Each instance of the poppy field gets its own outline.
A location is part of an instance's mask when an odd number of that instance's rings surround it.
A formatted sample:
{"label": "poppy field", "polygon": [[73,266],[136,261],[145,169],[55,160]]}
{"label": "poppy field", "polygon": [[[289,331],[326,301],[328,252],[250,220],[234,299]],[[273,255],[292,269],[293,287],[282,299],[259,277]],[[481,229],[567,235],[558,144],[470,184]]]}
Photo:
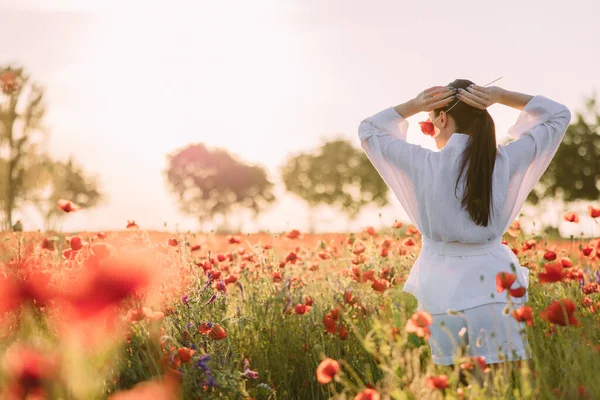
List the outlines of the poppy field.
{"label": "poppy field", "polygon": [[[529,301],[522,307],[513,306],[509,299],[525,295],[525,289],[515,287],[511,266],[496,277],[497,296],[509,296],[505,316],[524,322],[532,359],[490,366],[483,359],[457,353],[454,366],[435,366],[431,361],[428,339],[432,315],[416,309],[416,299],[400,290],[421,245],[420,233],[412,226],[396,222],[379,231],[369,227],[354,233],[309,235],[295,230],[278,234],[241,234],[234,235],[146,232],[134,221],[124,221],[123,232],[89,232],[7,233],[0,237],[0,366],[2,399],[349,399],[589,399],[600,398],[600,381],[596,375],[600,362],[600,238],[578,238],[556,241],[524,234],[516,221],[502,239],[530,271]],[[59,205],[65,216],[77,210],[74,204],[64,200]],[[563,216],[571,223],[579,223],[577,214]],[[599,218],[600,210],[590,206],[590,217]]]}

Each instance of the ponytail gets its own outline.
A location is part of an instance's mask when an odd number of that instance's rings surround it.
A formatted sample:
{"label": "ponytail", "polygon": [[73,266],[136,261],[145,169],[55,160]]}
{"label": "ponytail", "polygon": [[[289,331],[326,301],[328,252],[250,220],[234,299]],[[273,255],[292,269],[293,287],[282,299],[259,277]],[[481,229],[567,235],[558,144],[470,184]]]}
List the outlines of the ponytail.
{"label": "ponytail", "polygon": [[493,119],[487,110],[478,110],[469,128],[469,140],[466,148],[463,153],[460,169],[456,183],[455,191],[466,167],[465,188],[461,204],[467,211],[470,217],[477,225],[488,226],[492,209],[492,181],[497,149],[496,149],[495,126]]}

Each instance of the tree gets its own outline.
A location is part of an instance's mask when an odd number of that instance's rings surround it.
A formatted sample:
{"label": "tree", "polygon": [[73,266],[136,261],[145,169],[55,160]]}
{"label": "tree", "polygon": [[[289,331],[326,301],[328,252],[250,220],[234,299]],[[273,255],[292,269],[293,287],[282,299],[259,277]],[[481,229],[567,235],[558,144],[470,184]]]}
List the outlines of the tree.
{"label": "tree", "polygon": [[224,150],[220,149],[210,150],[203,144],[191,144],[186,147],[178,150],[168,155],[168,165],[165,171],[168,189],[176,195],[182,212],[197,217],[203,230],[204,223],[216,217],[227,218],[228,214],[235,210],[245,209],[250,210],[255,218],[275,200],[273,193],[273,184],[268,180],[266,172],[262,167],[247,165],[235,159]]}
{"label": "tree", "polygon": [[2,214],[2,224],[4,229],[9,230],[12,226],[12,218],[14,210],[27,201],[31,193],[40,186],[39,175],[40,170],[39,165],[40,156],[38,150],[39,140],[43,133],[41,122],[46,110],[43,101],[43,89],[38,84],[30,82],[30,78],[24,73],[22,68],[2,67],[0,72],[0,203]]}
{"label": "tree", "polygon": [[596,201],[600,195],[600,111],[597,107],[595,95],[585,100],[585,112],[576,112],[575,122],[569,125],[562,142],[548,168],[542,176],[534,191],[530,193],[527,200],[530,204],[537,205],[543,199],[560,193],[564,204],[578,200],[591,200]]}
{"label": "tree", "polygon": [[[362,149],[358,149],[345,139],[336,139],[322,145],[319,149],[310,153],[299,154],[288,159],[281,172],[286,189],[305,200],[312,211],[318,204],[333,206],[345,213],[351,221],[356,218],[362,208],[368,204],[374,204],[378,206],[384,206],[389,203],[387,197],[388,187],[375,169]],[[314,232],[314,218],[311,211],[310,224],[310,230]]]}
{"label": "tree", "polygon": [[96,187],[96,181],[85,176],[80,168],[71,161],[65,162],[54,161],[39,148],[46,135],[42,122],[46,109],[43,99],[44,91],[40,85],[31,81],[22,68],[0,67],[0,208],[2,216],[2,225],[5,230],[21,226],[20,222],[13,226],[12,221],[14,211],[26,204],[33,203],[43,216],[47,229],[51,226],[54,218],[58,215],[57,202],[61,197],[77,202],[82,209],[96,205],[101,196]]}

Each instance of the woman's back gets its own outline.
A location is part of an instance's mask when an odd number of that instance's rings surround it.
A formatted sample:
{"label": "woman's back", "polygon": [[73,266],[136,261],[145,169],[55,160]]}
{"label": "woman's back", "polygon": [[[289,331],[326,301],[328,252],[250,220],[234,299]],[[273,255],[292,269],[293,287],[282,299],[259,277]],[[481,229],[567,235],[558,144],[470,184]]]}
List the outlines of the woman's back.
{"label": "woman's back", "polygon": [[456,186],[462,154],[468,142],[468,135],[455,133],[450,138],[445,147],[439,152],[432,152],[429,156],[429,162],[424,163],[424,167],[416,177],[415,185],[419,192],[418,197],[419,211],[421,223],[421,233],[432,240],[444,242],[483,243],[503,235],[501,231],[507,219],[505,207],[508,190],[509,173],[506,157],[503,151],[499,149],[497,155],[493,173],[492,186],[492,212],[487,226],[481,226],[474,223],[461,203],[465,187],[465,177],[464,173]]}

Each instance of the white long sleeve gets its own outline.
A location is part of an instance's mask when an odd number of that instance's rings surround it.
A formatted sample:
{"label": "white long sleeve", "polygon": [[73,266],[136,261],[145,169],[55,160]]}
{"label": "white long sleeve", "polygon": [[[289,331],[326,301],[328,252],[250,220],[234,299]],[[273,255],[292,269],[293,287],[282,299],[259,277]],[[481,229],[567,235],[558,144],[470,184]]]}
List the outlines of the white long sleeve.
{"label": "white long sleeve", "polygon": [[516,122],[508,131],[509,135],[515,140],[503,146],[499,146],[499,151],[505,151],[508,158],[509,168],[509,191],[507,197],[507,203],[510,207],[507,211],[508,217],[503,233],[517,216],[527,197],[548,167],[558,148],[563,139],[571,119],[571,112],[567,107],[544,96],[538,95],[529,101],[520,114]]}
{"label": "white long sleeve", "polygon": [[362,146],[371,162],[391,189],[410,218],[418,229],[421,229],[414,182],[418,179],[418,167],[425,163],[431,151],[420,146],[406,142],[408,123],[402,116],[397,113],[392,106],[364,120],[359,124],[359,138]]}

